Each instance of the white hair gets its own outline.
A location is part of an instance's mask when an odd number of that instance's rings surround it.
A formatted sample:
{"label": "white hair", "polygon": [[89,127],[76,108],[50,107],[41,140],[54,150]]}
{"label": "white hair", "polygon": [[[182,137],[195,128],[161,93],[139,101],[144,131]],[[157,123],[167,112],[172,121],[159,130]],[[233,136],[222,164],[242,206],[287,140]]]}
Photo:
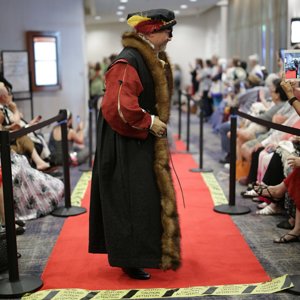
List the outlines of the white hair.
{"label": "white hair", "polygon": [[259,62],[259,58],[258,54],[253,54],[249,56],[248,59],[252,61]]}
{"label": "white hair", "polygon": [[274,73],[270,73],[265,80],[265,86],[268,87],[272,86],[273,85],[273,81],[280,78],[278,74]]}

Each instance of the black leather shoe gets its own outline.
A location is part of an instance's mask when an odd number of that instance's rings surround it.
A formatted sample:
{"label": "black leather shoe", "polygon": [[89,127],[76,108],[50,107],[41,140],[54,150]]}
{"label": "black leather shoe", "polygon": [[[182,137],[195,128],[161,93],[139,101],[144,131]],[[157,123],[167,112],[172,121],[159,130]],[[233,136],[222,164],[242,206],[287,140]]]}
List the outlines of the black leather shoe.
{"label": "black leather shoe", "polygon": [[151,275],[148,273],[143,270],[145,269],[139,268],[122,268],[123,272],[126,274],[130,277],[134,279],[143,280],[147,280],[151,278]]}

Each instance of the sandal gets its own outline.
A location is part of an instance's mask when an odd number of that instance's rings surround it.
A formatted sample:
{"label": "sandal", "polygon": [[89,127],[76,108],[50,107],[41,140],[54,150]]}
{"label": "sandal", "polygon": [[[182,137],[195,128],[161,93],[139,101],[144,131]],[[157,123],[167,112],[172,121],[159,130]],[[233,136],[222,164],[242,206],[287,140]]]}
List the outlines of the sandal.
{"label": "sandal", "polygon": [[[269,186],[261,184],[261,185],[254,186],[254,190],[258,195],[263,197],[274,203],[277,203],[283,199],[284,198],[274,198],[269,189]],[[265,195],[264,194],[265,189],[267,191],[268,195],[269,196]]]}
{"label": "sandal", "polygon": [[257,192],[253,189],[249,190],[247,190],[243,192],[241,192],[241,196],[244,198],[253,198],[258,196]]}
{"label": "sandal", "polygon": [[282,210],[279,208],[275,209],[273,208],[269,205],[265,207],[260,210],[256,211],[256,214],[259,215],[278,215],[282,214]]}
{"label": "sandal", "polygon": [[[285,243],[300,242],[300,236],[299,236],[292,234],[288,233],[284,235],[277,239],[274,239],[273,242],[276,243]],[[285,238],[288,236],[290,236],[293,238],[289,239]]]}

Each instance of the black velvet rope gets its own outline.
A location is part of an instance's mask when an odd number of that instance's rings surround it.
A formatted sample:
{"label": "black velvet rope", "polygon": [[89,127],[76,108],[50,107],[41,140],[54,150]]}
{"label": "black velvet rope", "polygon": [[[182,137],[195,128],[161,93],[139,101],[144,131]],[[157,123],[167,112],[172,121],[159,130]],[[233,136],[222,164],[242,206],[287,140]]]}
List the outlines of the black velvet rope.
{"label": "black velvet rope", "polygon": [[14,139],[18,137],[20,137],[29,133],[35,131],[53,123],[53,122],[58,121],[58,122],[66,119],[66,117],[63,112],[64,111],[60,111],[60,113],[56,116],[52,118],[46,120],[33,125],[27,126],[29,127],[24,127],[20,129],[17,131],[10,132],[9,137],[11,138],[9,139]]}
{"label": "black velvet rope", "polygon": [[[245,118],[251,121],[259,124],[269,128],[273,128],[273,129],[300,136],[300,129],[295,128],[279,124],[267,121],[261,119],[250,115],[245,113],[238,110],[236,110],[236,114],[243,118]],[[234,115],[234,110],[233,113]]]}

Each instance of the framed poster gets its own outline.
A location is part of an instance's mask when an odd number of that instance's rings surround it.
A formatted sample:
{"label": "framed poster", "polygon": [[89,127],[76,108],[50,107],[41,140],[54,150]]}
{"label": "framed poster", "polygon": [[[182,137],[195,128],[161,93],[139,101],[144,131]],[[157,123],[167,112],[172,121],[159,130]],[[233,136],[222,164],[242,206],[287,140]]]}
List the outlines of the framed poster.
{"label": "framed poster", "polygon": [[60,36],[59,32],[45,31],[41,31],[37,32],[33,31],[27,31],[27,41],[29,56],[31,78],[32,88],[33,91],[46,91],[57,90],[61,88],[60,55]]}
{"label": "framed poster", "polygon": [[13,86],[13,92],[30,92],[29,64],[28,61],[28,51],[2,51],[1,53],[3,65],[3,75],[7,81],[9,81]]}

